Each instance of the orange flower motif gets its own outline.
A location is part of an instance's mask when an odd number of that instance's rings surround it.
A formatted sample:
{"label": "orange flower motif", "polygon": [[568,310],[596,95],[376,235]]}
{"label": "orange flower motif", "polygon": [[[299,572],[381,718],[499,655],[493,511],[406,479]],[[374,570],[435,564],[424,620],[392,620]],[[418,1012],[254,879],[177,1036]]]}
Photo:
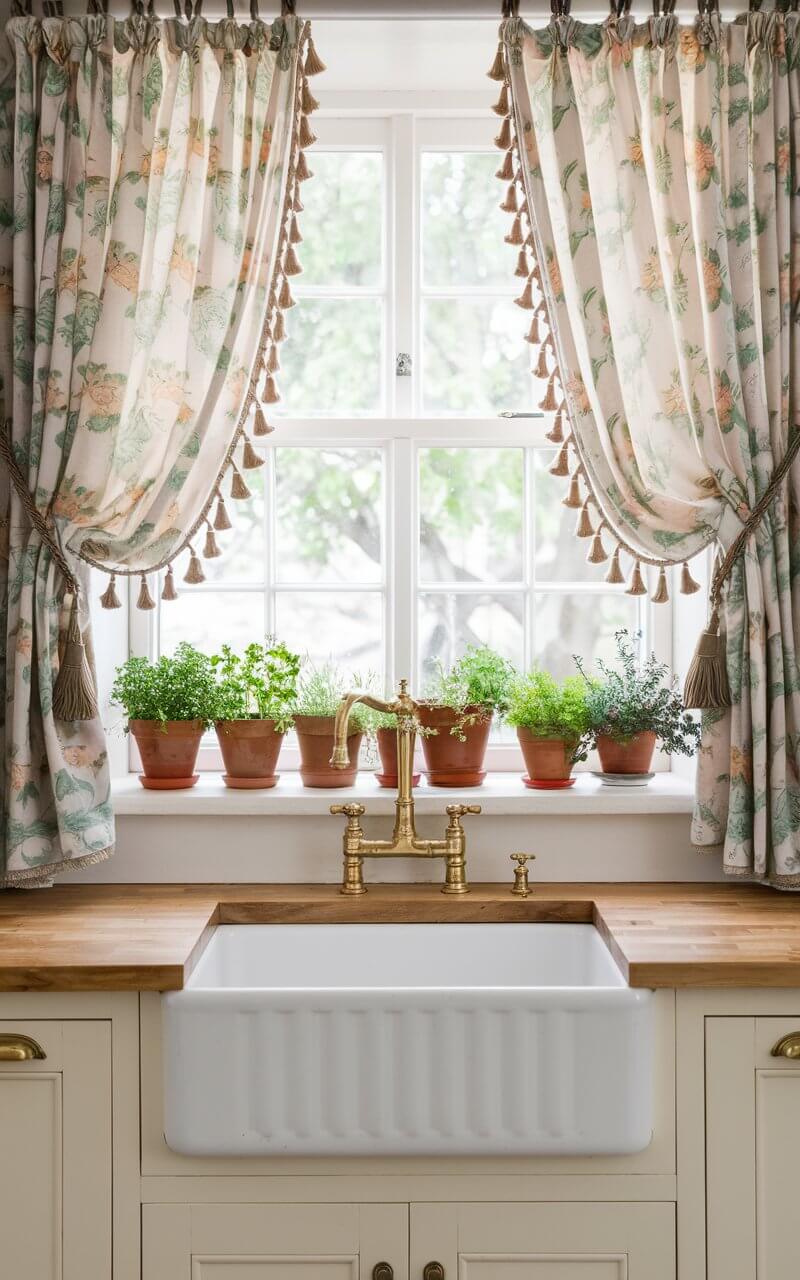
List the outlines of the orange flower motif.
{"label": "orange flower motif", "polygon": [[239,276],[239,284],[243,283],[247,280],[252,260],[252,245],[246,245],[243,252]]}
{"label": "orange flower motif", "polygon": [[159,141],[155,145],[150,156],[149,165],[149,172],[154,175],[163,175],[166,166],[168,151],[168,147],[165,141]]}
{"label": "orange flower motif", "polygon": [[643,262],[641,270],[641,287],[647,294],[652,295],[664,289],[663,275],[659,255],[656,247],[652,247]]}
{"label": "orange flower motif", "polygon": [[93,754],[90,748],[82,745],[65,747],[62,752],[65,762],[74,767],[85,767],[91,764],[93,758]]}
{"label": "orange flower motif", "polygon": [[192,420],[194,412],[190,405],[187,402],[183,401],[179,406],[176,419],[179,424],[184,425]]}
{"label": "orange flower motif", "polygon": [[553,255],[548,262],[548,273],[553,294],[556,298],[560,298],[563,293],[563,284],[560,269],[556,258]]}
{"label": "orange flower motif", "polygon": [[12,792],[20,793],[30,778],[30,767],[21,765],[17,763],[12,763],[10,767],[10,783]]}
{"label": "orange flower motif", "polygon": [[778,176],[782,178],[786,177],[789,171],[790,161],[791,156],[788,142],[784,142],[779,145],[776,152],[776,171]]}
{"label": "orange flower motif", "polygon": [[195,267],[193,260],[184,254],[181,245],[177,244],[172,253],[170,261],[170,269],[178,274],[188,285],[194,281]]}
{"label": "orange flower motif", "polygon": [[667,391],[664,397],[664,409],[665,415],[669,418],[686,414],[686,407],[685,400],[682,389],[679,383],[675,381]]}
{"label": "orange flower motif", "polygon": [[708,303],[711,307],[715,307],[719,301],[722,289],[722,277],[720,269],[717,264],[705,257],[703,263],[703,280]]}
{"label": "orange flower motif", "polygon": [[629,138],[628,153],[629,161],[634,168],[644,170],[644,153],[640,135],[638,133]]}
{"label": "orange flower motif", "polygon": [[53,156],[51,151],[45,147],[39,147],[36,156],[36,170],[38,181],[47,182],[52,180]]}
{"label": "orange flower motif", "polygon": [[272,128],[268,126],[263,130],[259,152],[259,167],[264,168],[268,162],[271,148],[272,136]]}
{"label": "orange flower motif", "polygon": [[592,206],[591,197],[588,188],[582,192],[581,204],[584,212],[591,212]]}
{"label": "orange flower motif", "polygon": [[706,61],[706,55],[704,47],[700,44],[695,30],[691,28],[685,28],[680,31],[679,42],[680,53],[687,66],[697,69],[703,68]]}
{"label": "orange flower motif", "polygon": [[83,255],[78,255],[73,261],[62,260],[59,272],[58,285],[59,291],[65,291],[76,293],[83,276],[83,268],[85,264],[85,259]]}
{"label": "orange flower motif", "polygon": [[220,151],[216,142],[212,142],[209,148],[208,165],[206,179],[208,183],[212,183],[216,181],[219,168]]}
{"label": "orange flower motif", "polygon": [[722,430],[726,430],[729,426],[733,415],[735,404],[732,387],[727,380],[718,379],[715,388],[715,404],[718,421]]}
{"label": "orange flower motif", "polygon": [[741,778],[748,786],[752,781],[752,759],[749,753],[744,752],[739,748],[734,745],[731,749],[730,766],[730,772],[731,778]]}
{"label": "orange flower motif", "polygon": [[105,378],[100,373],[90,373],[84,385],[84,392],[95,406],[102,411],[104,415],[113,415],[120,413],[122,402],[121,389],[119,385]]}
{"label": "orange flower motif", "polygon": [[58,384],[57,380],[51,375],[47,380],[45,396],[45,412],[62,412],[66,407],[66,401],[63,390]]}
{"label": "orange flower motif", "polygon": [[15,645],[15,652],[26,658],[30,658],[32,651],[32,636],[30,631],[26,630],[21,630],[17,635]]}
{"label": "orange flower motif", "polygon": [[711,175],[716,167],[716,157],[714,152],[713,145],[697,137],[694,146],[694,166],[697,183],[701,188],[707,185]]}
{"label": "orange flower motif", "polygon": [[591,408],[590,402],[583,379],[580,374],[574,374],[568,380],[566,384],[566,390],[567,394],[576,406],[579,412],[585,414],[590,412]]}
{"label": "orange flower motif", "polygon": [[123,260],[113,255],[109,257],[106,273],[114,282],[127,291],[133,294],[138,292],[138,265],[128,260]]}

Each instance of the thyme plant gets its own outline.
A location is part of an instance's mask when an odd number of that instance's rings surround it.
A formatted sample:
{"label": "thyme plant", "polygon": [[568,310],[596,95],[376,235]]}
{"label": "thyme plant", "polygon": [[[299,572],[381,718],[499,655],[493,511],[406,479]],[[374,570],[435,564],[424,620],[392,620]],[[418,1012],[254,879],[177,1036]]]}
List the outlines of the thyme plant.
{"label": "thyme plant", "polygon": [[210,658],[186,642],[181,642],[171,656],[163,655],[154,663],[144,657],[132,657],[116,669],[111,695],[112,702],[123,708],[129,720],[170,721],[201,720],[207,729],[214,719],[216,692],[214,671]]}

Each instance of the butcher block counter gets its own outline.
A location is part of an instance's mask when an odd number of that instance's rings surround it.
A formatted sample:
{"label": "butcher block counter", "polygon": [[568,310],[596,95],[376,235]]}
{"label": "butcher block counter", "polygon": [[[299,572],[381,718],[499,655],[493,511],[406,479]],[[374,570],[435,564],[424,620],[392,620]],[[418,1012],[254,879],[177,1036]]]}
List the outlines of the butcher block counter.
{"label": "butcher block counter", "polygon": [[436,884],[371,886],[364,898],[342,898],[336,885],[236,885],[70,886],[45,890],[0,892],[0,990],[164,991],[181,989],[217,924],[226,923],[541,922],[594,923],[605,939],[630,986],[643,988],[800,987],[800,901],[794,896],[755,887],[730,885],[549,883],[535,888],[528,899],[513,898],[508,884],[478,884],[463,898],[444,897]]}

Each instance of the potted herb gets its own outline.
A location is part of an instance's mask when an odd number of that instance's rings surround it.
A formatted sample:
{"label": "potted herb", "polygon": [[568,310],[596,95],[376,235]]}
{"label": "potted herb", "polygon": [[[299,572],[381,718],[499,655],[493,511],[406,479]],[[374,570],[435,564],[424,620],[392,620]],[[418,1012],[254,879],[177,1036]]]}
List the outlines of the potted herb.
{"label": "potted herb", "polygon": [[470,646],[447,673],[441,665],[427,689],[418,713],[423,732],[422,743],[428,781],[433,786],[473,787],[481,784],[485,778],[484,761],[493,714],[505,710],[509,684],[515,673],[511,663],[489,648]]}
{"label": "potted herb", "polygon": [[572,768],[577,761],[587,759],[589,738],[589,721],[585,680],[580,676],[571,676],[559,683],[549,672],[534,670],[513,680],[509,689],[506,722],[515,727],[527,770],[526,785],[539,789],[555,789],[569,786],[573,784]]}
{"label": "potted herb", "polygon": [[589,724],[598,752],[603,773],[641,775],[649,771],[656,742],[660,742],[665,753],[692,755],[700,741],[700,729],[686,710],[667,667],[652,654],[642,664],[638,661],[636,639],[623,629],[615,634],[619,668],[614,670],[598,660],[599,678],[586,677],[580,659],[574,659],[585,680]]}
{"label": "potted herb", "polygon": [[112,702],[122,707],[128,718],[128,728],[136,740],[143,766],[142,785],[150,789],[181,789],[193,786],[199,778],[194,769],[202,735],[213,719],[215,699],[215,679],[210,659],[186,642],[179,644],[172,656],[162,655],[155,664],[146,658],[133,657],[117,668],[111,695]]}
{"label": "potted herb", "polygon": [[301,658],[270,636],[265,643],[251,643],[240,656],[227,645],[210,659],[218,680],[215,705],[215,727],[226,771],[222,778],[227,786],[237,789],[272,788],[279,778],[275,772],[283,738],[292,721],[291,709],[296,697]]}
{"label": "potted herb", "polygon": [[[374,732],[380,761],[380,770],[376,772],[375,777],[381,787],[396,789],[398,785],[397,720],[392,713],[372,712],[372,721],[368,730]],[[412,777],[412,785],[417,786],[420,780],[420,773],[414,773]]]}
{"label": "potted herb", "polygon": [[342,788],[354,785],[357,776],[360,748],[369,720],[367,710],[360,703],[354,706],[350,717],[347,743],[350,767],[344,770],[333,768],[329,763],[333,752],[335,715],[344,694],[351,688],[359,687],[357,683],[346,686],[338,669],[331,663],[310,667],[301,675],[293,717],[301,757],[300,772],[304,787]]}

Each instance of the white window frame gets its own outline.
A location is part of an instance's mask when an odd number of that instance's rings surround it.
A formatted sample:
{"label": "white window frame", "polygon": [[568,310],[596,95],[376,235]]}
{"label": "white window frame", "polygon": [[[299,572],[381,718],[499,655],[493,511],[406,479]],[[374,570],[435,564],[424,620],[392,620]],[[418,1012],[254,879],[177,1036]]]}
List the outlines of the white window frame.
{"label": "white window frame", "polygon": [[[418,567],[415,551],[418,533],[418,450],[429,446],[525,447],[525,493],[531,493],[534,448],[553,448],[544,436],[549,424],[545,414],[511,419],[455,416],[422,417],[422,362],[420,344],[422,302],[419,177],[422,151],[485,151],[492,146],[495,122],[486,112],[446,116],[438,109],[427,113],[415,94],[414,110],[381,111],[373,102],[345,114],[314,117],[319,150],[381,150],[385,157],[384,278],[379,289],[352,289],[352,296],[384,295],[384,313],[381,390],[383,416],[324,418],[273,417],[274,432],[255,444],[265,450],[265,520],[274,509],[275,470],[274,450],[282,445],[374,445],[384,449],[385,511],[383,580],[369,590],[382,591],[387,683],[390,687],[402,676],[409,676],[416,686]],[[554,583],[539,580],[532,591],[535,550],[535,522],[527,521],[523,583],[485,585],[486,593],[522,592],[526,595],[525,665],[532,663],[535,593],[578,591],[588,597],[611,590],[600,572],[592,583]],[[638,599],[645,644],[672,667],[672,604],[653,605],[648,596]],[[161,601],[152,613],[135,609],[136,587],[131,582],[129,644],[131,653],[156,655]],[[492,771],[521,770],[517,743],[491,742],[486,763]],[[275,571],[273,539],[266,537],[268,563],[265,569],[265,632],[274,630]],[[200,769],[220,770],[222,761],[214,738],[201,747]],[[302,275],[293,285],[298,295],[348,297],[348,289],[303,286]],[[500,290],[472,288],[423,291],[424,295],[505,296]],[[412,356],[414,374],[410,379],[395,376],[395,355],[402,350]],[[291,739],[283,746],[282,769],[297,769],[300,759]],[[197,592],[241,589],[241,584],[216,582],[192,587]],[[653,767],[669,770],[669,758],[658,753]],[[456,584],[436,584],[436,590],[451,590]],[[520,338],[522,342],[525,316],[520,313]],[[652,571],[646,571],[648,585],[653,586]]]}

